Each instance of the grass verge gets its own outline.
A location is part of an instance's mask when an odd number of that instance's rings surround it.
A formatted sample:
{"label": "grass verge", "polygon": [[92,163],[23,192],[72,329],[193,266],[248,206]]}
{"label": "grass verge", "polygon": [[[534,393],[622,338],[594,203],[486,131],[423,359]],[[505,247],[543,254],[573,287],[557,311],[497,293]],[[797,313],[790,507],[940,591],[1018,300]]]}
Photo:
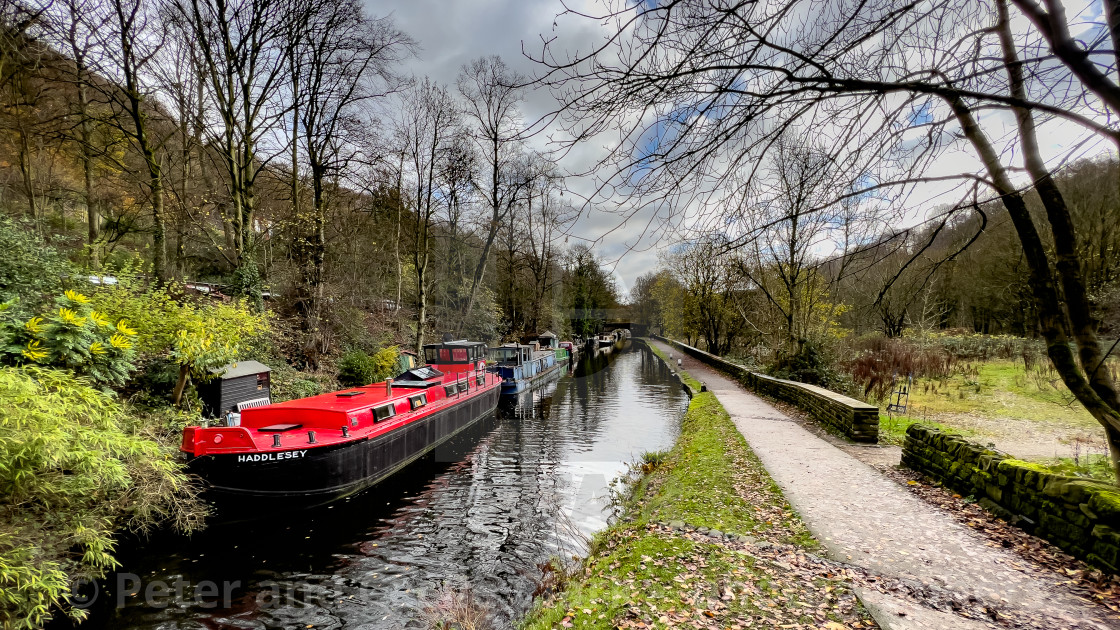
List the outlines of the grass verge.
{"label": "grass verge", "polygon": [[[560,591],[540,601],[520,625],[527,630],[550,628],[665,628],[686,626],[699,628],[794,627],[838,629],[876,627],[851,592],[849,578],[830,570],[805,568],[813,564],[801,562],[817,545],[739,433],[713,393],[695,393],[682,424],[681,433],[672,450],[636,481],[626,499],[621,519],[593,539],[588,559]],[[682,373],[695,392],[699,392],[699,382]]]}
{"label": "grass verge", "polygon": [[[701,383],[686,372],[681,369],[678,373],[683,383],[692,390],[693,395],[698,394],[701,389]],[[676,362],[668,357],[658,348],[652,344],[646,343],[647,347],[664,362],[672,368],[676,369]]]}

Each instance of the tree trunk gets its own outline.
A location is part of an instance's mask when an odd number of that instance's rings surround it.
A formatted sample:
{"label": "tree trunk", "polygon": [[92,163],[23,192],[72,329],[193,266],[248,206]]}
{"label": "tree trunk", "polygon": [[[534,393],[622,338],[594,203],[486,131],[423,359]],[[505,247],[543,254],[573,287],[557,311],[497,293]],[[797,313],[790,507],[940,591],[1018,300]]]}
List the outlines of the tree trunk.
{"label": "tree trunk", "polygon": [[189,375],[189,367],[183,364],[179,369],[178,378],[173,393],[173,404],[177,406],[181,403],[182,398]]}
{"label": "tree trunk", "polygon": [[39,225],[40,214],[33,186],[32,169],[30,151],[31,153],[29,135],[24,124],[21,123],[18,128],[18,132],[20,144],[19,156],[20,164],[20,170],[22,175],[24,190],[27,197],[30,215],[38,229]]}
{"label": "tree trunk", "polygon": [[320,354],[326,350],[324,340],[322,315],[324,291],[323,283],[325,259],[325,220],[326,204],[324,186],[325,173],[321,165],[316,164],[317,160],[313,155],[310,160],[313,195],[313,214],[311,222],[311,233],[307,243],[308,255],[305,264],[305,282],[307,286],[308,303],[306,308],[307,326],[312,342]]}
{"label": "tree trunk", "polygon": [[394,254],[396,263],[397,285],[396,301],[394,305],[394,311],[397,322],[398,334],[403,333],[403,320],[401,316],[401,305],[403,298],[403,264],[400,249],[400,241],[402,232],[403,210],[403,201],[404,197],[402,188],[403,168],[403,153],[398,174],[396,189],[397,193],[396,208],[396,230],[394,242]]}
{"label": "tree trunk", "polygon": [[960,98],[948,98],[948,103],[953,110],[965,136],[973,145],[986,169],[1019,237],[1029,269],[1033,297],[1039,316],[1039,330],[1047,345],[1047,353],[1055,369],[1071,392],[1102,425],[1108,437],[1114,472],[1120,481],[1120,442],[1113,438],[1120,437],[1120,415],[1091,387],[1074,356],[1066,330],[1067,316],[1063,309],[1042,240],[1021,194],[1010,179],[996,151],[978,125],[971,111]]}
{"label": "tree trunk", "polygon": [[148,139],[144,115],[141,113],[139,101],[137,98],[134,102],[134,120],[137,132],[136,137],[148,171],[151,199],[152,223],[152,256],[153,274],[157,283],[162,286],[166,283],[168,278],[167,267],[165,206],[164,197],[164,185],[162,165]]}
{"label": "tree trunk", "polygon": [[162,286],[168,281],[166,241],[166,229],[164,199],[164,188],[161,167],[157,165],[153,168],[149,166],[151,184],[153,224],[152,238],[153,250],[152,258],[153,262],[153,274],[158,284]]}
{"label": "tree trunk", "polygon": [[426,292],[426,264],[417,266],[417,278],[418,296],[417,301],[418,307],[416,341],[415,350],[418,357],[423,357],[424,333],[424,329],[426,318],[427,297]]}
{"label": "tree trunk", "polygon": [[[1120,398],[1107,370],[1101,370],[1105,359],[1096,331],[1077,250],[1077,240],[1072,218],[1063,196],[1042,159],[1038,144],[1035,123],[1032,112],[1024,107],[1013,107],[1019,129],[1025,166],[1042,201],[1053,236],[1056,257],[1055,266],[1062,289],[1067,319],[1077,348],[1080,365],[1090,388],[1097,394],[1106,408],[1093,414],[1106,429],[1115,476],[1120,482],[1120,441],[1116,440],[1118,426],[1113,426],[1110,419],[1120,415]],[[999,19],[997,25],[1012,97],[1027,100],[1024,77],[1010,29],[1009,17],[1005,0],[1000,0],[997,5]],[[1080,379],[1080,374],[1070,374]]]}
{"label": "tree trunk", "polygon": [[[91,123],[88,111],[89,102],[86,85],[80,82],[77,91],[77,98],[79,118],[80,149],[83,172],[83,201],[85,205],[87,224],[87,245],[89,249],[89,265],[92,270],[96,270],[100,268],[99,242],[101,217],[98,209],[93,200],[93,176],[92,135]],[[79,68],[79,82],[83,81],[84,70]]]}
{"label": "tree trunk", "polygon": [[496,239],[501,219],[500,180],[500,164],[499,160],[500,138],[496,133],[492,138],[492,164],[490,200],[492,211],[492,216],[486,240],[474,273],[466,307],[463,314],[464,320],[469,316],[472,310],[477,296],[477,292],[484,276],[490,251]]}

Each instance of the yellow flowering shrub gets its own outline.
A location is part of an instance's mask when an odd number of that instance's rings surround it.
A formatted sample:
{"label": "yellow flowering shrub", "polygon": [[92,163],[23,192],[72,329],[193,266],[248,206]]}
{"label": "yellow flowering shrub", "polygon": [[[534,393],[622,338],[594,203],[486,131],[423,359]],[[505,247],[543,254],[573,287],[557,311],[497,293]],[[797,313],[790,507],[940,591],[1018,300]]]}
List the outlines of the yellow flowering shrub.
{"label": "yellow flowering shrub", "polygon": [[144,357],[169,359],[179,366],[179,378],[172,397],[178,402],[188,381],[200,382],[208,379],[211,369],[236,360],[249,351],[256,340],[263,338],[269,328],[268,315],[253,312],[245,300],[224,303],[205,300],[173,299],[175,288],[140,290],[127,286],[116,285],[99,289],[92,297],[92,305],[111,320],[116,319],[115,335],[108,338],[110,344],[134,343],[135,352]]}
{"label": "yellow flowering shrub", "polygon": [[55,300],[55,307],[51,312],[35,316],[21,322],[13,319],[10,302],[0,306],[0,314],[5,342],[0,348],[7,363],[18,365],[32,364],[68,369],[100,386],[121,386],[135,367],[134,341],[138,334],[122,319],[113,324],[105,313],[92,309],[90,297],[73,290],[67,290]]}

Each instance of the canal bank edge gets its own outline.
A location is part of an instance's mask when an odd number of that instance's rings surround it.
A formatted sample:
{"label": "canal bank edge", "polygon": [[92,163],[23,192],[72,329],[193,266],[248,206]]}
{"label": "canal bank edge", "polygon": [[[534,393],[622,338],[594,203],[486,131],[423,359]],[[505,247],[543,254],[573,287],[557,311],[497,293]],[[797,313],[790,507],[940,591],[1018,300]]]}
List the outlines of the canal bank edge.
{"label": "canal bank edge", "polygon": [[793,405],[817,421],[855,442],[877,443],[879,430],[879,411],[878,407],[817,386],[773,377],[755,372],[720,357],[669,338],[653,335],[654,339],[671,346],[731,377],[756,394]]}
{"label": "canal bank edge", "polygon": [[[749,621],[759,627],[796,623],[832,629],[876,627],[873,620],[856,598],[848,570],[814,555],[817,543],[756,458],[718,400],[686,372],[677,373],[691,398],[677,441],[667,454],[647,454],[643,474],[623,497],[623,517],[592,539],[587,559],[552,594],[539,601],[520,624],[523,629],[570,628],[674,627],[684,624],[700,627],[736,627]],[[670,369],[674,366],[657,349],[645,343]]]}

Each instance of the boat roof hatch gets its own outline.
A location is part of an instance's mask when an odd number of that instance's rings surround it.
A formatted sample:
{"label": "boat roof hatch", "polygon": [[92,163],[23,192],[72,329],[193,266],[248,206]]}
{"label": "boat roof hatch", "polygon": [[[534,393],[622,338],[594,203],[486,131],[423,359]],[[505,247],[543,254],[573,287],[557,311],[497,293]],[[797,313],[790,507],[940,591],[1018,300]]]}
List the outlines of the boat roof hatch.
{"label": "boat roof hatch", "polygon": [[399,375],[394,379],[394,383],[399,383],[411,381],[425,381],[444,376],[443,372],[429,366],[421,366],[407,370]]}

